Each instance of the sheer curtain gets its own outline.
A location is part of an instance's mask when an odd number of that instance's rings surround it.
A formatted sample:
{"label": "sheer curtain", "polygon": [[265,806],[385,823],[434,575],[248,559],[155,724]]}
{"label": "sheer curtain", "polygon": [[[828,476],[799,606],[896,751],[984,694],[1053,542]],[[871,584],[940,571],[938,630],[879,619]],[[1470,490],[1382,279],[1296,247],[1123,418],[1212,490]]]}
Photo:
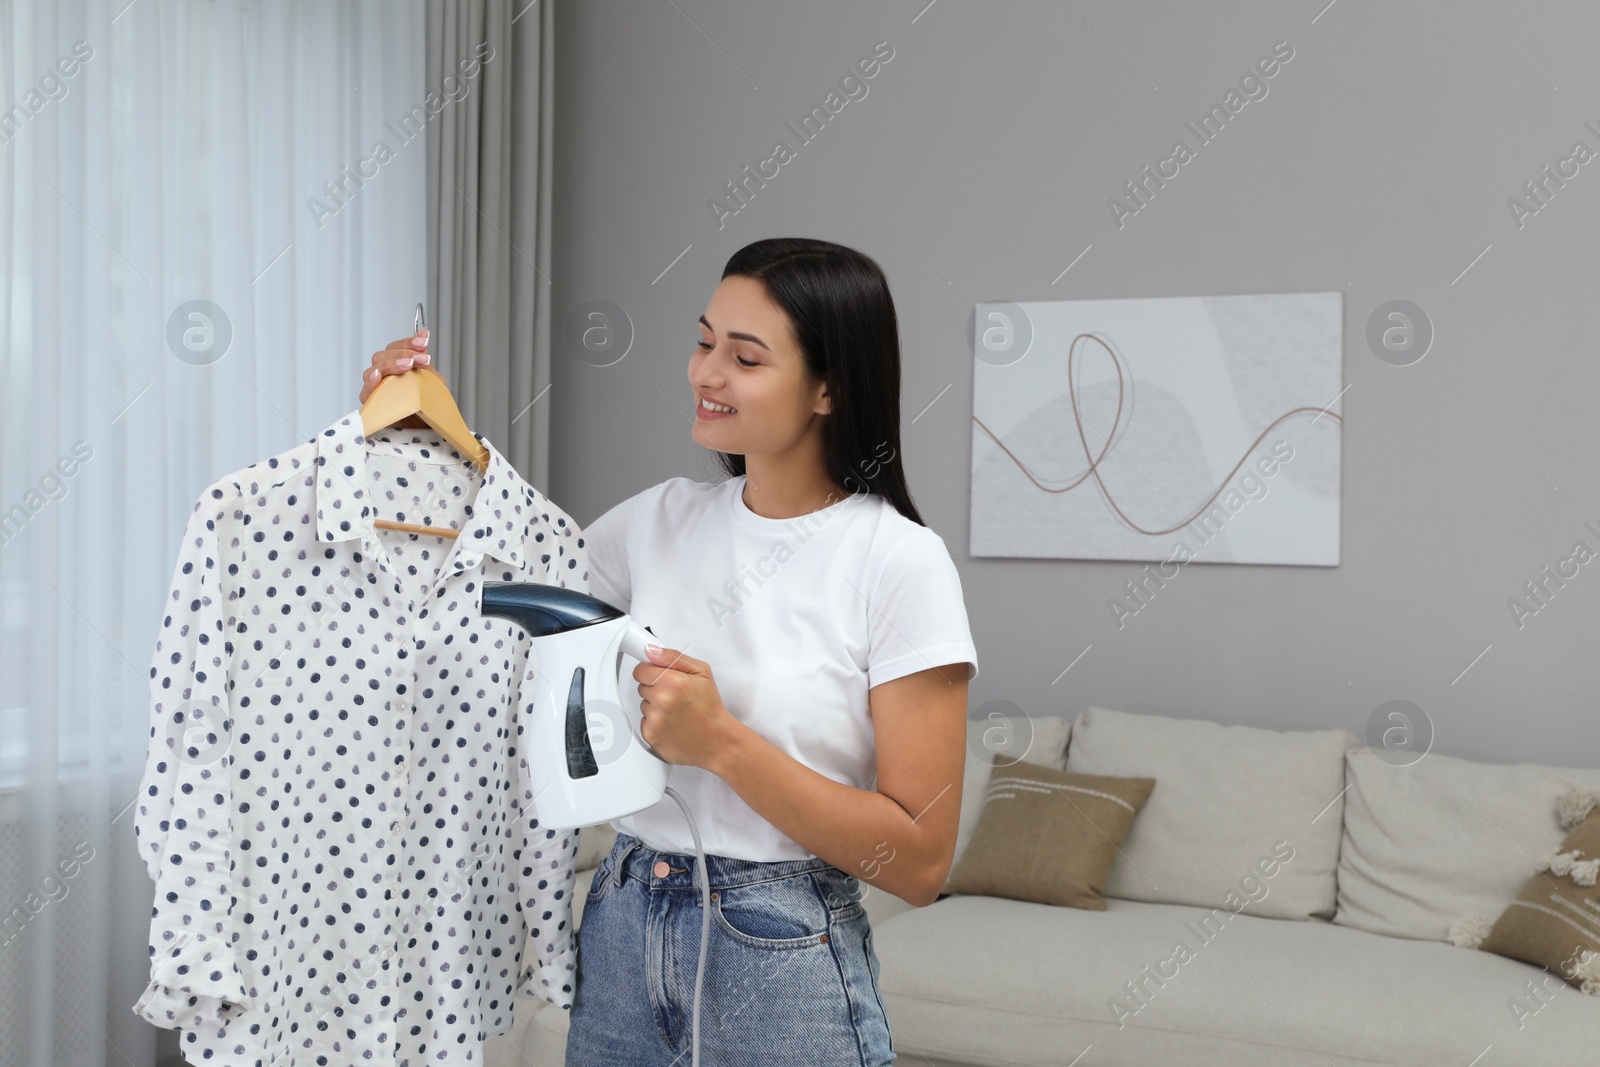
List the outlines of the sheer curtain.
{"label": "sheer curtain", "polygon": [[0,628],[0,1066],[152,1064],[176,1043],[129,1010],[144,986],[151,884],[135,854],[127,811],[139,779],[148,735],[145,679],[183,523],[203,486],[224,474],[301,442],[358,405],[359,374],[375,349],[408,332],[426,281],[426,131],[474,88],[464,74],[454,90],[426,84],[423,3],[214,0],[0,0],[0,305]]}

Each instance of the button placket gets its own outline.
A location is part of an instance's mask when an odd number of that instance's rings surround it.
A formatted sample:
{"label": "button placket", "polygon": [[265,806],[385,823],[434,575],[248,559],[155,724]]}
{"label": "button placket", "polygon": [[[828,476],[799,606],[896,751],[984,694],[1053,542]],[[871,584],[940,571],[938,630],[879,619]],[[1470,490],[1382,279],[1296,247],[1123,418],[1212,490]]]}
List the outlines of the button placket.
{"label": "button placket", "polygon": [[396,781],[391,797],[390,821],[384,858],[384,892],[388,902],[388,919],[381,946],[384,961],[393,963],[378,972],[377,979],[390,1003],[393,1032],[387,1045],[392,1063],[393,1040],[405,1011],[399,989],[400,975],[405,962],[402,952],[412,933],[411,917],[404,914],[403,882],[408,840],[404,835],[409,823],[411,749],[415,727],[415,716],[410,714],[415,692],[418,657],[417,623],[420,619],[415,600],[408,595],[387,551],[374,531],[362,541],[381,570],[390,578],[396,602],[405,604],[405,615],[412,623],[406,644],[411,654],[408,658],[411,664],[405,701],[396,704],[391,722],[393,736],[401,737],[406,747],[399,760],[394,760]]}
{"label": "button placket", "polygon": [[[375,555],[394,581],[395,596],[404,602],[411,623],[407,641],[411,662],[405,706],[397,708],[396,735],[403,719],[406,748],[398,768],[399,786],[395,817],[391,821],[391,875],[395,888],[387,888],[392,897],[393,944],[403,946],[428,924],[422,913],[425,905],[436,898],[427,891],[438,888],[434,884],[412,879],[415,896],[410,914],[404,912],[402,887],[409,848],[399,848],[400,841],[415,845],[401,835],[412,827],[408,809],[413,798],[410,779],[411,753],[417,738],[416,691],[422,651],[426,644],[423,628],[433,604],[443,597],[455,580],[481,559],[481,554],[464,543],[460,534],[451,544],[430,585],[422,586],[418,600],[409,597],[386,549],[373,530],[368,535],[379,547]],[[391,985],[397,985],[404,961],[397,959],[391,975]],[[396,1020],[406,1013],[396,995]],[[473,513],[469,503],[465,520],[470,523]],[[449,882],[449,870],[442,871],[442,880]]]}
{"label": "button placket", "polygon": [[[411,611],[415,602],[408,602],[408,609],[414,621],[409,636],[412,670],[408,680],[410,696],[409,707],[414,711],[417,680],[421,659],[420,652],[427,640],[421,637],[423,622],[429,617],[433,602],[447,593],[452,580],[464,573],[465,566],[461,557],[455,556],[442,567],[431,589],[424,591],[422,608]],[[443,897],[442,887],[433,882],[413,879],[414,897],[410,914],[404,914],[398,900],[396,904],[397,922],[400,931],[399,942],[403,945],[422,932],[434,914],[429,904],[437,899],[429,890],[439,890],[438,897]],[[406,829],[410,828],[409,805],[412,800],[409,775],[411,761],[409,749],[402,764],[402,772],[405,776],[403,816]],[[407,727],[408,748],[416,736],[417,724],[414,713]],[[450,882],[451,874],[446,868],[441,875],[442,882]],[[404,1015],[403,1006],[399,1014]]]}
{"label": "button placket", "polygon": [[[336,985],[369,992],[383,988],[392,1006],[400,1001],[395,992],[398,971],[391,963],[397,955],[393,939],[374,929],[352,948],[355,959],[336,979]],[[387,563],[387,554],[370,533],[362,539],[362,553],[351,568],[351,577],[363,577],[374,570],[394,575]],[[347,1006],[355,996],[348,992],[337,994],[336,1002],[316,1020],[315,1030],[322,1031],[343,1026],[352,1030],[361,1028],[361,1019],[347,1015]],[[394,1017],[380,1005],[374,1005],[371,1010],[388,1055],[379,1062],[393,1063]],[[360,845],[351,842],[352,875],[364,867]],[[323,629],[324,616],[320,612],[317,618],[318,630]],[[341,1047],[345,1037],[335,1038],[335,1047]],[[394,839],[392,834],[386,839],[392,850]],[[344,584],[345,591],[362,587]],[[330,603],[337,599],[330,588]],[[340,864],[332,864],[332,870],[341,870]],[[330,579],[338,589],[340,579]],[[394,592],[401,594],[397,581]],[[364,506],[363,518],[369,513]]]}

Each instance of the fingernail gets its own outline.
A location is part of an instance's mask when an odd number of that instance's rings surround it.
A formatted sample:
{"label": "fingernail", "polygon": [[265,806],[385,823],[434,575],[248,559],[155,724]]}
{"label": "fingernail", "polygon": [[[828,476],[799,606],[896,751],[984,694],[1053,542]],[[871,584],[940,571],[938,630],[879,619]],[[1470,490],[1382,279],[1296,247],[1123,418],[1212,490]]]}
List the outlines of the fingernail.
{"label": "fingernail", "polygon": [[430,361],[430,354],[424,350],[415,357],[417,365],[427,365]]}
{"label": "fingernail", "polygon": [[413,364],[413,357],[401,357],[396,360],[396,365],[401,367],[408,368]]}
{"label": "fingernail", "polygon": [[652,657],[656,657],[660,655],[662,651],[662,647],[652,643],[647,643],[646,646],[647,651]]}
{"label": "fingernail", "polygon": [[380,374],[379,368],[374,367],[365,373],[366,377],[371,380],[376,380]]}

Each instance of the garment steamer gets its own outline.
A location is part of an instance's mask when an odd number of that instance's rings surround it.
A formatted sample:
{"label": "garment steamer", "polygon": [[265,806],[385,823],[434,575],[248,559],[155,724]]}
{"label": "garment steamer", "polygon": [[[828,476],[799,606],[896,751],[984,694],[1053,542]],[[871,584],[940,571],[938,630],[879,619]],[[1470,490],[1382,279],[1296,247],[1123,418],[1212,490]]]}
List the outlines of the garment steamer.
{"label": "garment steamer", "polygon": [[655,635],[615,607],[589,595],[558,586],[524,582],[484,582],[481,613],[517,622],[534,639],[537,653],[537,682],[527,716],[528,734],[523,743],[534,781],[544,783],[538,790],[537,812],[540,824],[553,829],[570,829],[593,825],[630,815],[671,796],[687,818],[699,860],[702,926],[692,1013],[692,1064],[700,1067],[700,999],[710,931],[710,894],[704,849],[691,811],[680,795],[666,784],[670,767],[642,737],[640,712],[624,710],[616,683],[622,654],[650,663],[645,646]]}

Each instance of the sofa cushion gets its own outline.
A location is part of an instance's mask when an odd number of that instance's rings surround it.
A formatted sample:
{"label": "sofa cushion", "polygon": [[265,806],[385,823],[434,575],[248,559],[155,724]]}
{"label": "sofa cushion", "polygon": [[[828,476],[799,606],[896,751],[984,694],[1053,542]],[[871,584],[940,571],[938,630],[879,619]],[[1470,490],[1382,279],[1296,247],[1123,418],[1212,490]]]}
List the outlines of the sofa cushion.
{"label": "sofa cushion", "polygon": [[1570,785],[1600,789],[1600,772],[1529,764],[1503,765],[1479,763],[1432,752],[1410,765],[1395,765],[1374,749],[1363,747],[1348,753],[1344,835],[1338,870],[1338,907],[1334,922],[1379,934],[1443,941],[1456,921],[1470,915],[1497,917],[1517,896],[1535,870],[1536,858],[1550,852],[1564,837],[1555,811],[1558,798]]}
{"label": "sofa cushion", "polygon": [[[1594,1062],[1600,1003],[1553,979],[1542,983],[1543,1008],[1520,1029],[1508,1002],[1522,999],[1537,1007],[1525,984],[1550,977],[1526,964],[1445,944],[1386,938],[1320,921],[1294,922],[1180,906],[1108,900],[1108,911],[1096,912],[980,896],[955,896],[895,916],[875,928],[874,941],[897,1051],[910,1063],[924,1056],[967,1064],[1068,1064],[1092,1043],[1078,1067],[1148,1067],[1155,1064],[1213,1067],[1318,1067],[1383,1064],[1467,1066],[1493,1045],[1477,1066],[1562,1067]],[[1180,940],[1192,949],[1187,962],[1173,960]]]}
{"label": "sofa cushion", "polygon": [[1063,770],[1022,762],[992,771],[985,801],[975,832],[946,884],[949,892],[987,895],[1095,910],[1107,908],[1101,892],[1124,837],[1156,784],[1155,779],[1076,774]]}
{"label": "sofa cushion", "polygon": [[1600,971],[1592,961],[1600,952],[1600,893],[1595,888],[1600,869],[1600,806],[1596,808],[1568,834],[1551,856],[1536,857],[1541,869],[1495,922],[1481,946],[1483,950],[1545,967],[1587,992],[1600,997]]}
{"label": "sofa cushion", "polygon": [[956,848],[951,870],[955,869],[975,828],[984,805],[991,768],[996,765],[1004,767],[1020,761],[1061,768],[1071,729],[1071,722],[1062,716],[994,713],[983,718],[969,719],[967,723],[967,740]]}
{"label": "sofa cushion", "polygon": [[598,866],[616,842],[618,831],[608,822],[579,828],[578,835],[579,852],[576,863],[577,869],[582,870]]}
{"label": "sofa cushion", "polygon": [[[574,930],[581,925],[583,912],[588,894],[593,885],[598,867],[590,867],[579,870],[575,880],[572,901],[572,923]],[[526,951],[533,952],[535,947],[530,939],[527,943]]]}
{"label": "sofa cushion", "polygon": [[[1244,910],[1260,916],[1300,919],[1331,916],[1335,909],[1345,751],[1359,742],[1348,730],[1293,732],[1121,712],[1090,706],[1073,726],[1065,768],[1081,773],[1153,777],[1159,783],[1128,834],[1105,888],[1106,897],[1224,908],[1243,891],[1250,898]],[[1283,864],[1258,900],[1255,888],[1259,862],[1274,853]]]}

